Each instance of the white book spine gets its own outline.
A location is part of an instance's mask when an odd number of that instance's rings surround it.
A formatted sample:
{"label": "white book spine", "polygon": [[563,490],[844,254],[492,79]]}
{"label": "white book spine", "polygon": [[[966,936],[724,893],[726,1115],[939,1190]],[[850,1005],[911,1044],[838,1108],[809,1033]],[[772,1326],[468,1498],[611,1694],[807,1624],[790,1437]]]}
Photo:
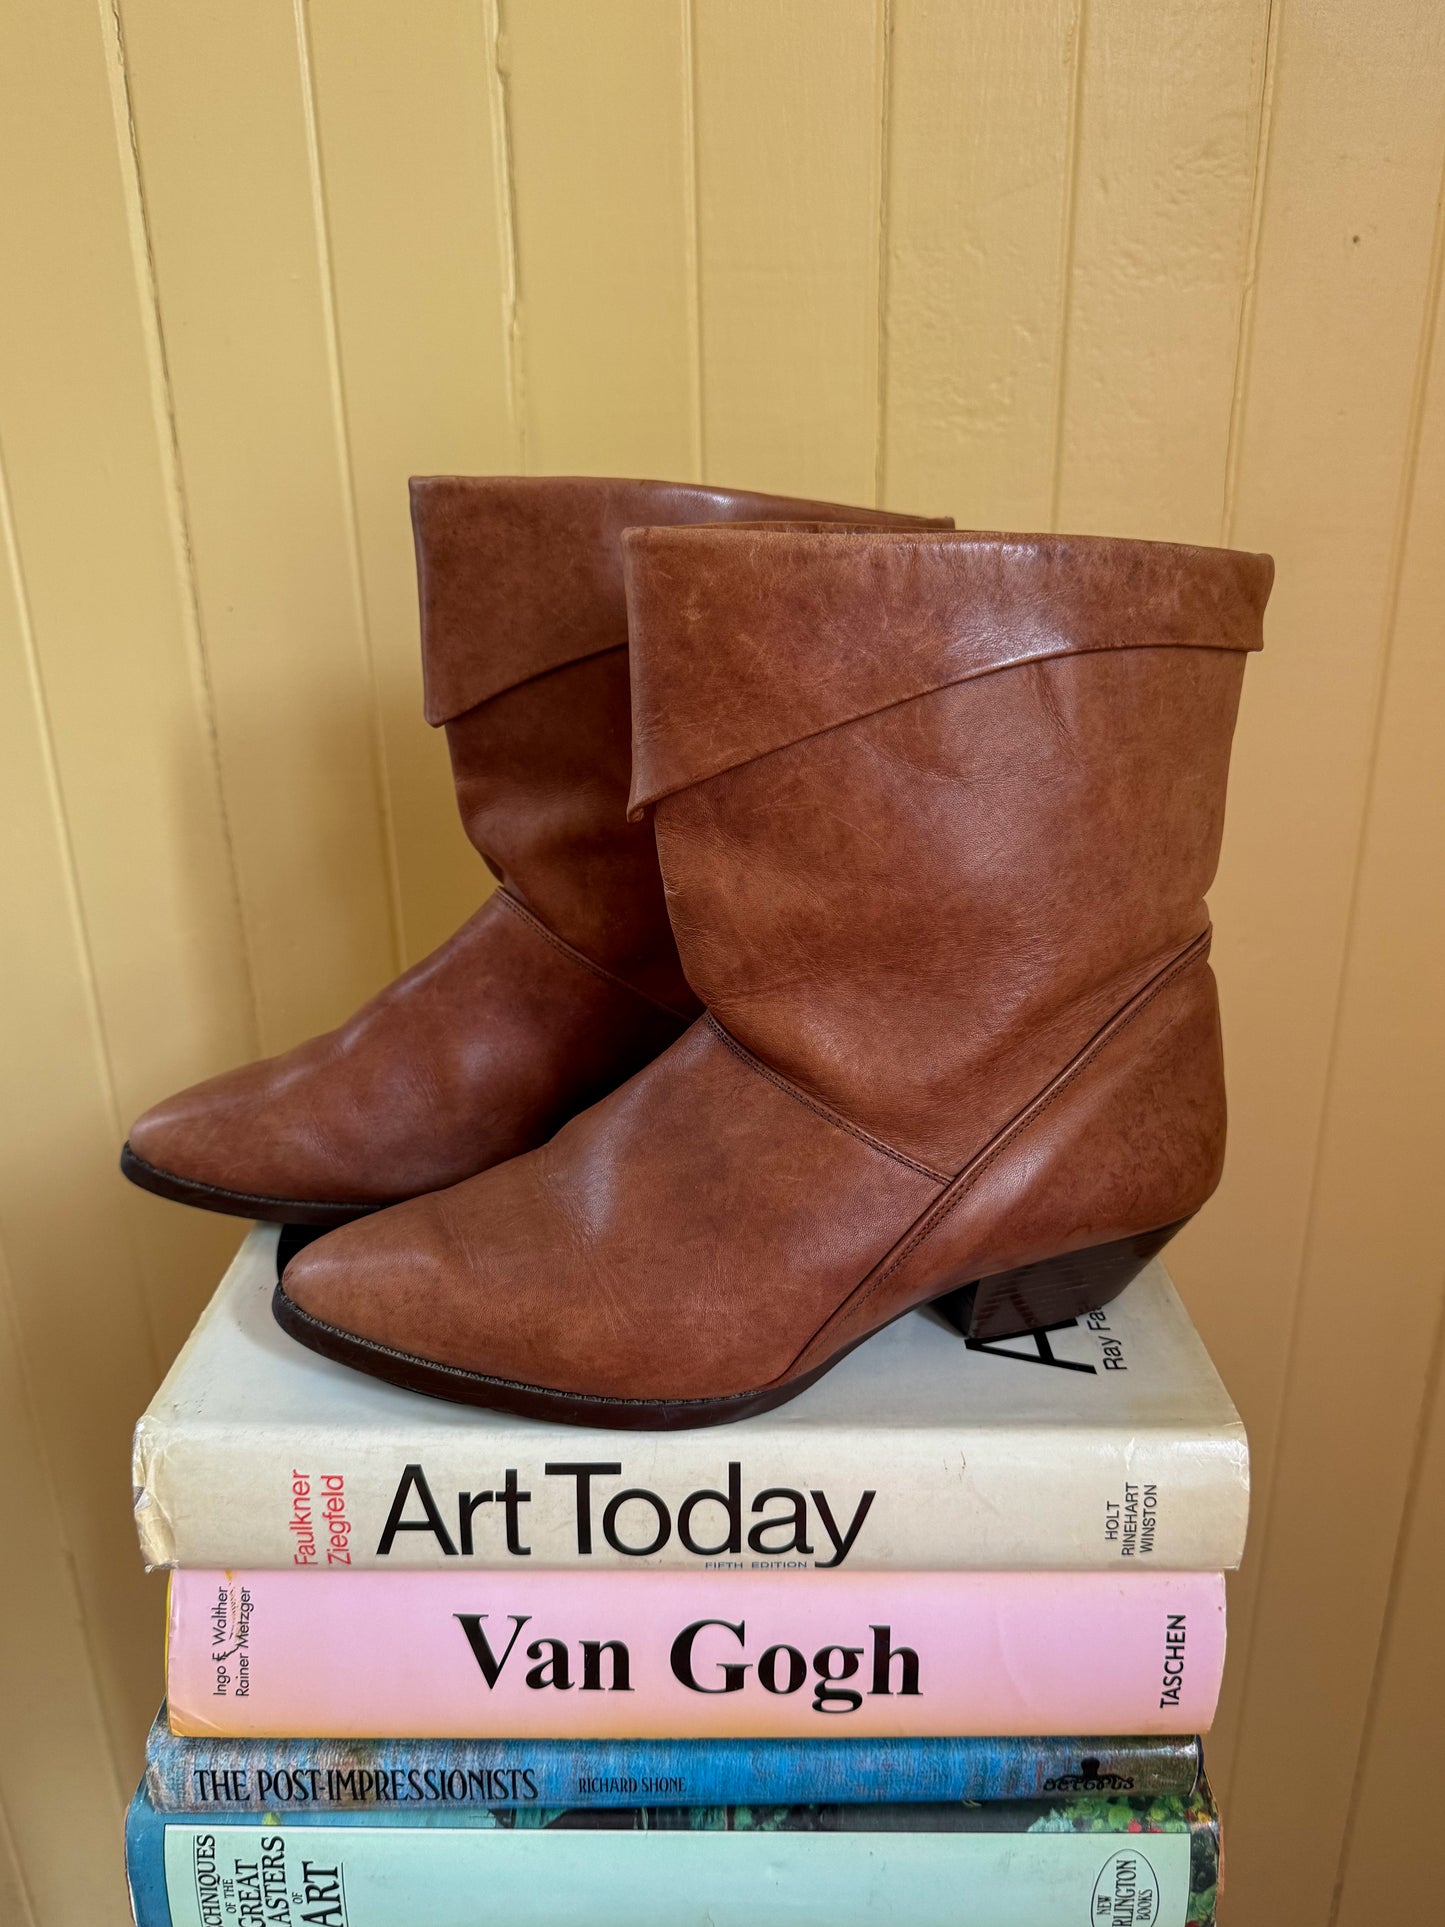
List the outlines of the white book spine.
{"label": "white book spine", "polygon": [[517,1430],[499,1438],[479,1423],[473,1447],[462,1433],[420,1445],[414,1458],[390,1435],[252,1426],[214,1430],[148,1415],[136,1429],[134,1463],[135,1515],[148,1567],[474,1568],[976,1570],[1233,1569],[1242,1555],[1248,1504],[1248,1452],[1238,1422],[1208,1435],[1165,1428],[1057,1427],[887,1431],[811,1427],[732,1437],[714,1430],[665,1437],[584,1433],[531,1446]]}

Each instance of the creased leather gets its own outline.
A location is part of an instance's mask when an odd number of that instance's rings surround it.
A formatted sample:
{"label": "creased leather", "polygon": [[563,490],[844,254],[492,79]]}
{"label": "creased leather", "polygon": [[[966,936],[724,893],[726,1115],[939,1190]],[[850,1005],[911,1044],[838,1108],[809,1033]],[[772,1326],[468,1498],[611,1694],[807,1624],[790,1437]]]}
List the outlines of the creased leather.
{"label": "creased leather", "polygon": [[1114,1018],[1110,1026],[968,1165],[790,1364],[800,1373],[921,1298],[1052,1255],[1087,1249],[1189,1217],[1211,1197],[1223,1170],[1226,1112],[1218,1005],[1205,939],[1170,965]]}
{"label": "creased leather", "polygon": [[413,478],[409,487],[419,563],[426,718],[437,725],[531,677],[627,643],[627,619],[620,542],[624,529],[658,525],[815,519],[879,525],[951,528],[950,521],[736,490],[653,481],[603,478],[434,476]]}
{"label": "creased leather", "polygon": [[306,1248],[285,1270],[286,1293],[313,1317],[400,1350],[494,1377],[600,1395],[679,1399],[742,1390],[785,1369],[799,1344],[835,1308],[838,1279],[864,1276],[939,1192],[938,1182],[893,1161],[750,1072],[702,1022],[642,1073],[564,1128],[549,1144],[464,1184],[342,1228]]}
{"label": "creased leather", "polygon": [[181,1093],[150,1110],[131,1130],[130,1150],[161,1173],[226,1195],[196,1201],[286,1218],[288,1205],[366,1208],[443,1187],[543,1141],[567,1118],[621,1082],[678,1036],[700,1007],[681,970],[664,900],[651,823],[626,820],[630,759],[630,697],[619,535],[628,522],[804,515],[876,523],[876,512],[684,485],[580,479],[419,477],[412,486],[429,716],[445,722],[459,807],[470,840],[525,916],[499,897],[335,1031]]}
{"label": "creased leather", "polygon": [[436,951],[384,989],[336,1030],[182,1092],[148,1112],[131,1130],[130,1145],[149,1162],[203,1184],[260,1198],[367,1206],[434,1190],[543,1141],[578,1109],[612,1089],[622,1068],[643,1064],[679,1035],[683,1022],[576,960],[512,911],[499,891]]}
{"label": "creased leather", "polygon": [[952,1174],[1163,964],[1207,928],[1206,896],[1219,856],[1229,747],[1245,658],[1239,652],[1153,648],[1062,657],[946,688],[803,740],[661,800],[652,813],[674,931],[688,981],[724,1026],[763,1061],[873,1134],[931,1167]]}
{"label": "creased leather", "polygon": [[1262,645],[1262,614],[1274,572],[1268,556],[1104,538],[860,531],[770,533],[656,529],[633,531],[623,541],[634,634],[660,639],[636,652],[633,679],[633,812],[680,788],[828,728],[956,682],[1054,656],[1149,647],[1255,650]]}
{"label": "creased leather", "polygon": [[560,937],[655,1001],[689,1020],[699,1008],[680,967],[663,893],[651,823],[627,821],[622,807],[630,774],[628,652],[619,647],[534,677],[469,710],[445,725],[458,805],[467,834],[486,864],[512,894]]}
{"label": "creased leather", "polygon": [[[325,1326],[496,1379],[616,1400],[718,1399],[792,1384],[903,1311],[972,1279],[1171,1223],[1197,1209],[1218,1181],[1226,1126],[1218,1020],[1203,899],[1218,853],[1229,749],[1246,647],[1257,646],[1269,561],[1136,544],[1027,539],[1041,586],[1027,606],[1049,608],[1050,654],[852,714],[852,667],[878,653],[879,595],[858,592],[858,567],[829,573],[844,550],[926,551],[944,609],[965,615],[975,558],[968,541],[716,531],[674,543],[630,538],[634,668],[645,687],[680,690],[677,710],[659,718],[675,768],[703,769],[721,736],[773,746],[659,798],[652,809],[672,920],[688,976],[710,1014],[625,1086],[526,1157],[313,1244],[287,1267],[284,1293]],[[703,637],[727,662],[720,717],[696,716],[686,665]]]}

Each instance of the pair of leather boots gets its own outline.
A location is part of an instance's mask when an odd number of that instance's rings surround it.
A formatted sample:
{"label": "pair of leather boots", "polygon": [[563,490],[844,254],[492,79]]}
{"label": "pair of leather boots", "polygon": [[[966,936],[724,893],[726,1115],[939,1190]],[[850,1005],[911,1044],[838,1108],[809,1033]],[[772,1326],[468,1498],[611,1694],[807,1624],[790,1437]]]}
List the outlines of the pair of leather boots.
{"label": "pair of leather boots", "polygon": [[466,833],[502,885],[456,935],[331,1034],[183,1093],[138,1120],[122,1161],[151,1190],[220,1211],[331,1230],[292,1255],[276,1288],[276,1318],[302,1344],[378,1377],[453,1400],[579,1423],[658,1429],[716,1423],[782,1404],[882,1325],[931,1300],[959,1330],[989,1339],[1079,1316],[1112,1298],[1215,1189],[1226,1135],[1221,1046],[1205,899],[1220,848],[1229,751],[1246,653],[1257,648],[1273,571],[1269,557],[1123,540],[955,533],[951,523],[700,487],[595,480],[430,478],[413,482],[428,720],[445,726]]}

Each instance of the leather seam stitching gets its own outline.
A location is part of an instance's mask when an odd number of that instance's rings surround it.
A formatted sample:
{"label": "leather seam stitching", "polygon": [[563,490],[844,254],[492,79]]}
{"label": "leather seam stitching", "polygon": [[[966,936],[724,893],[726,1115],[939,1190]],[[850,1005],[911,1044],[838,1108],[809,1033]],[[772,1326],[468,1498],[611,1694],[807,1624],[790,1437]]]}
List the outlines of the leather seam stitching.
{"label": "leather seam stitching", "polygon": [[503,887],[493,893],[496,901],[566,957],[604,982],[683,1022],[690,1022],[686,1013],[648,994],[615,975],[569,944],[524,906]]}
{"label": "leather seam stitching", "polygon": [[712,1012],[708,1011],[706,1021],[719,1040],[745,1065],[789,1097],[825,1121],[850,1134],[869,1147],[902,1164],[935,1183],[946,1186],[950,1181],[947,1174],[936,1171],[870,1134],[840,1114],[810,1098],[797,1087],[761,1062],[729,1033]]}
{"label": "leather seam stitching", "polygon": [[928,1222],[916,1226],[882,1270],[865,1279],[816,1331],[771,1384],[786,1376],[826,1329],[850,1304],[866,1305],[893,1274],[937,1230],[1004,1152],[1049,1110],[1055,1101],[1184,973],[1209,955],[1213,930],[1207,930],[1162,971],[1154,983],[1132,1008],[1127,1007],[1106,1025],[1046,1091],[1034,1099],[998,1135],[991,1146],[953,1180],[950,1190],[923,1214]]}

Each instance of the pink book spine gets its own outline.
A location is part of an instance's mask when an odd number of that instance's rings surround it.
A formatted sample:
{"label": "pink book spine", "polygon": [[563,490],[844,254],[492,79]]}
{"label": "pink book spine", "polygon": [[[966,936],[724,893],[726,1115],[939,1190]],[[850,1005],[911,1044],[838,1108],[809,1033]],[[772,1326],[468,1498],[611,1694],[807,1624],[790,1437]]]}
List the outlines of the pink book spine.
{"label": "pink book spine", "polygon": [[178,1734],[289,1737],[750,1737],[1195,1733],[1211,1724],[1225,1648],[1223,1576],[1179,1573],[840,1573],[835,1575],[659,1573],[237,1572],[189,1570],[172,1574],[167,1669],[171,1724]]}

